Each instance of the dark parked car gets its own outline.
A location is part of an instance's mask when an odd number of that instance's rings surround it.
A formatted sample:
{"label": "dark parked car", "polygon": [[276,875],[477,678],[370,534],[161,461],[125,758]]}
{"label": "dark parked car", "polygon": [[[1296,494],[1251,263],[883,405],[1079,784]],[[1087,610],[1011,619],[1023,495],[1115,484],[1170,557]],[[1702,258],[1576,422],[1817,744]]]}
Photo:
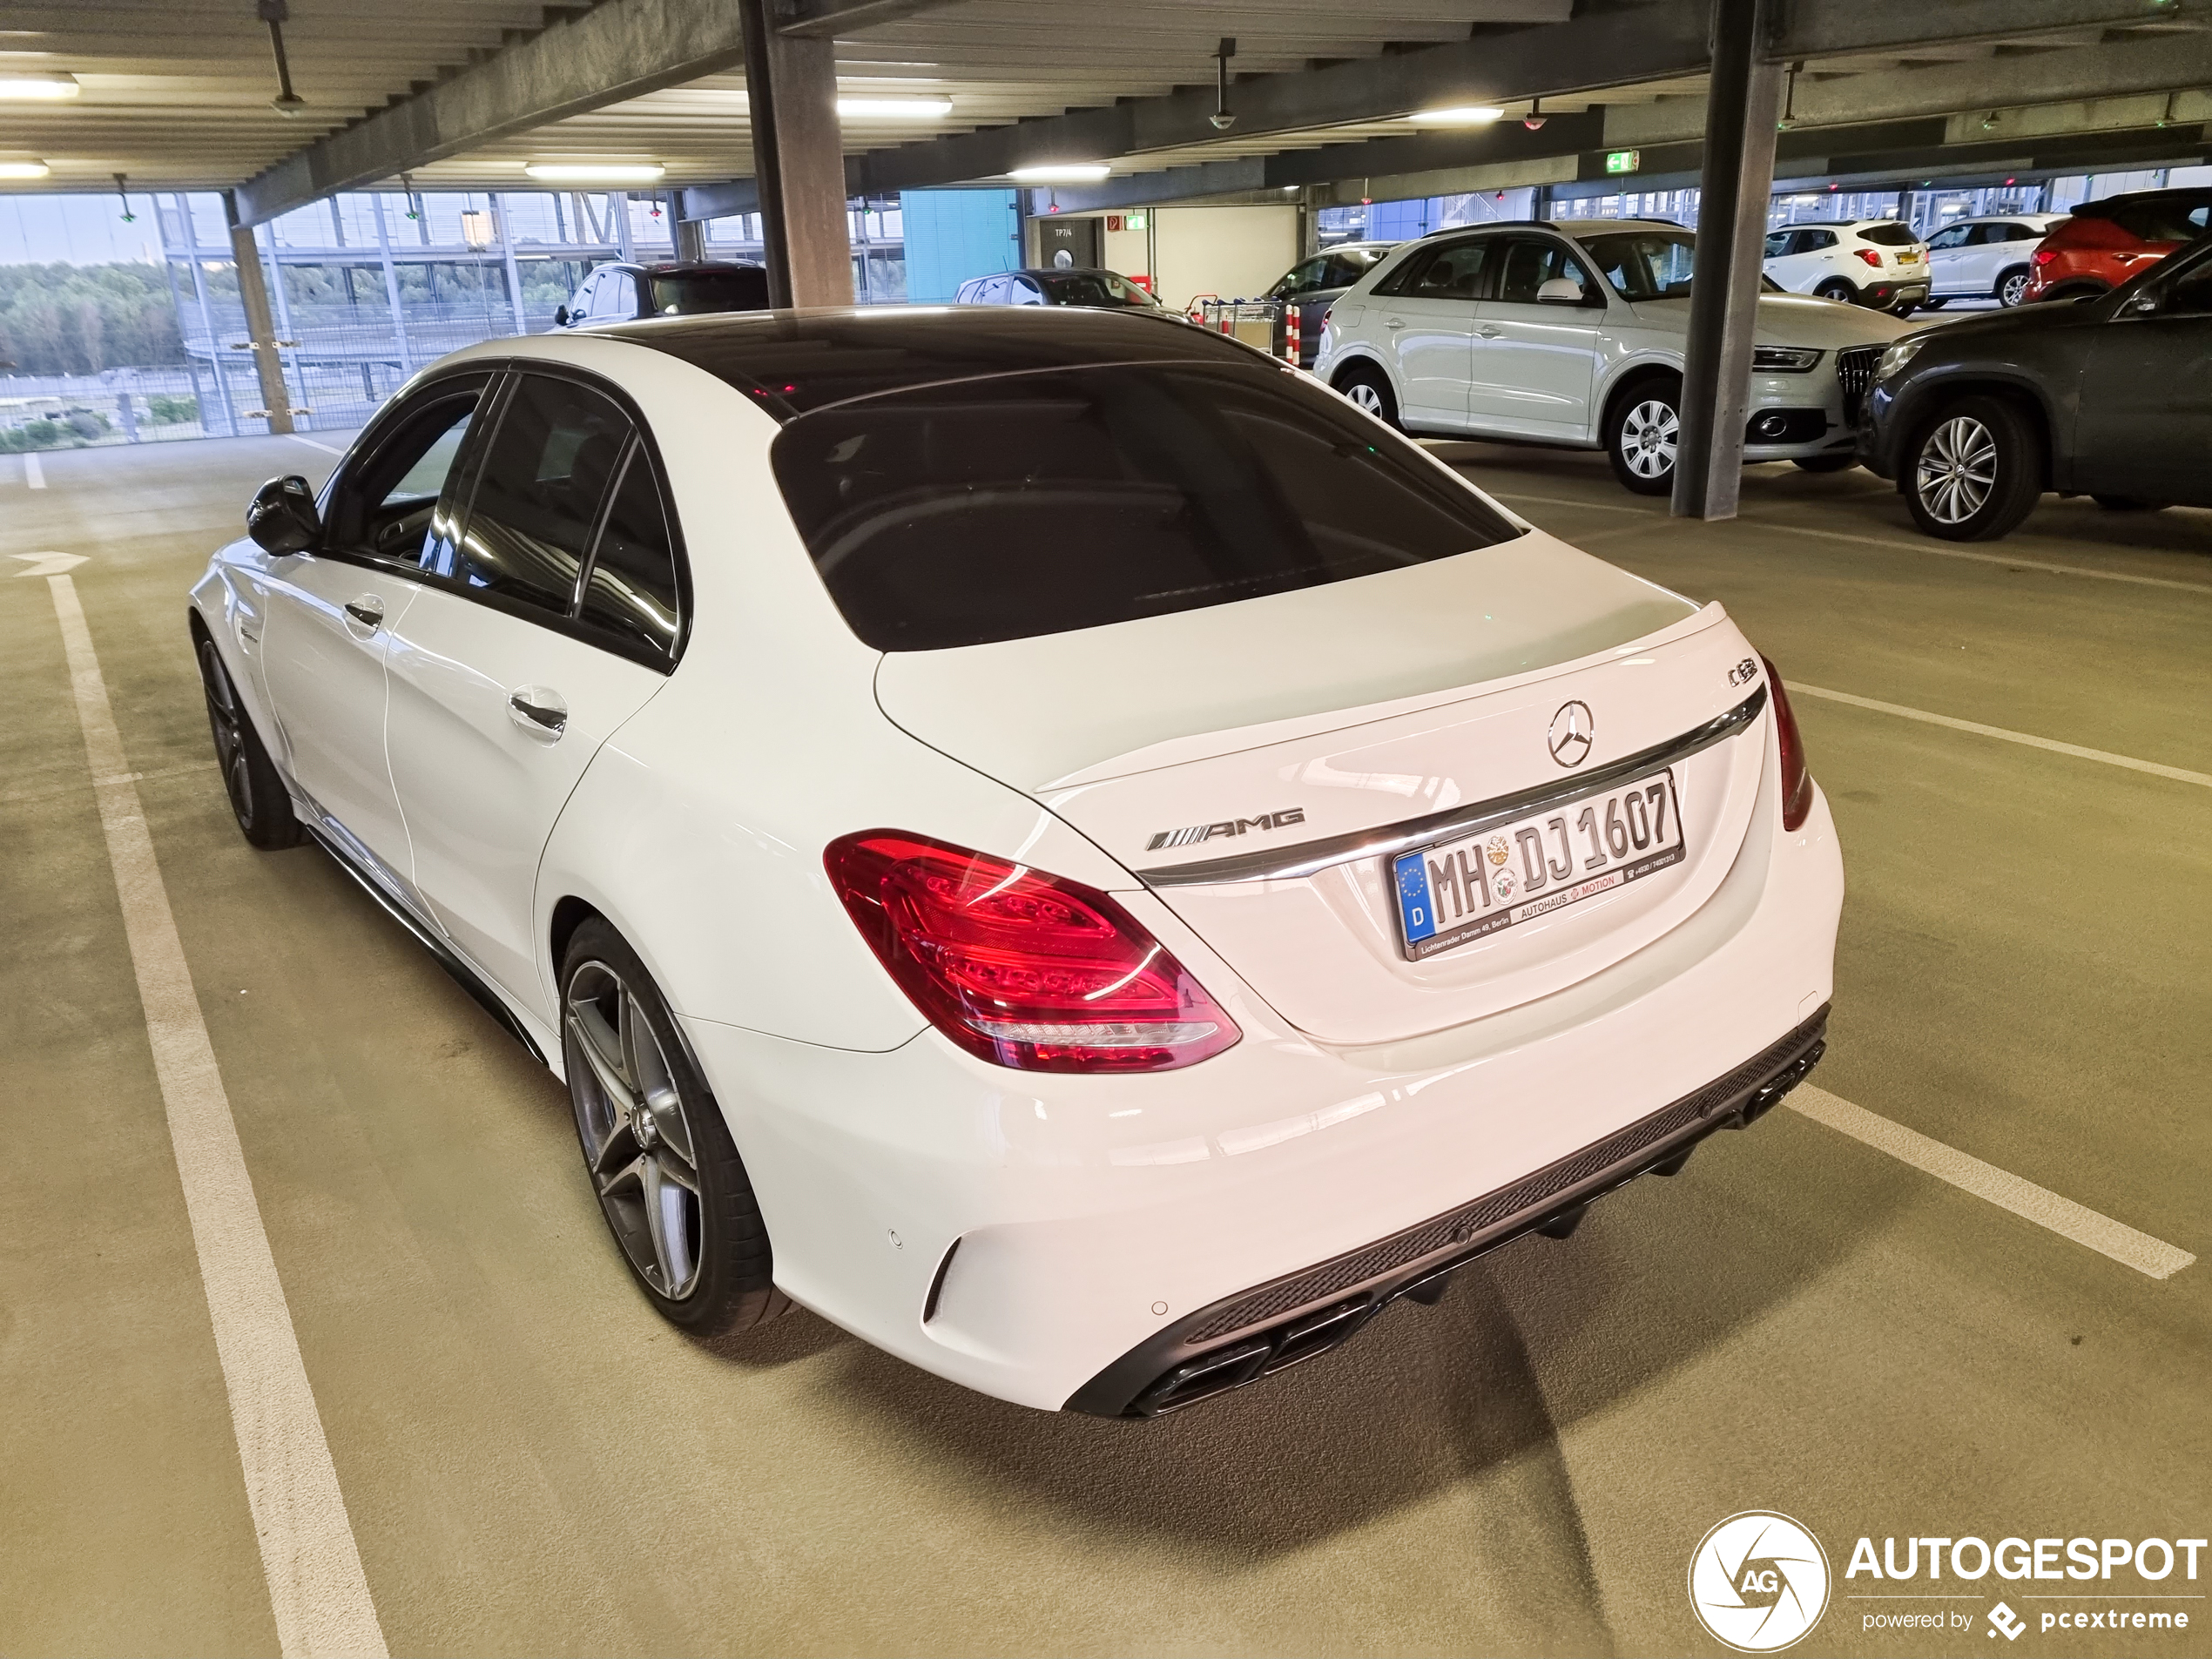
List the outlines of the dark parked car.
{"label": "dark parked car", "polygon": [[1301,261],[1268,290],[1264,298],[1298,303],[1301,336],[1300,366],[1310,368],[1318,351],[1321,330],[1328,308],[1369,269],[1399,245],[1395,242],[1343,242]]}
{"label": "dark parked car", "polygon": [[632,321],[661,315],[684,315],[769,309],[767,274],[764,266],[741,262],[637,263],[604,264],[588,275],[569,304],[556,310],[555,324],[564,328],[613,321]]}
{"label": "dark parked car", "polygon": [[1858,449],[1864,465],[1897,482],[1922,529],[1948,540],[2000,537],[2020,523],[2045,489],[2088,495],[2112,509],[2212,503],[2212,247],[2208,236],[2107,294],[2076,304],[2035,306],[1976,316],[1901,337],[1885,350],[1861,410]]}
{"label": "dark parked car", "polygon": [[2131,192],[2074,207],[2070,217],[2053,228],[2032,255],[2032,273],[2023,298],[2028,302],[2078,299],[2109,292],[2212,228],[2212,188],[2200,187]]}
{"label": "dark parked car", "polygon": [[1100,308],[1158,308],[1155,298],[1118,273],[1099,268],[1057,267],[1010,271],[970,280],[961,285],[954,300],[958,304],[1055,305]]}

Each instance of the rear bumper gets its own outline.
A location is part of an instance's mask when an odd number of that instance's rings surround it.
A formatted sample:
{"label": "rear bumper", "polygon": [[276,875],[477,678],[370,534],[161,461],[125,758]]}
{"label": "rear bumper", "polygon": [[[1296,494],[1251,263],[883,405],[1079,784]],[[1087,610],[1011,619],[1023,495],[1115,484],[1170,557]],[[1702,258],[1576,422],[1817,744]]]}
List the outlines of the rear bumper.
{"label": "rear bumper", "polygon": [[[1568,1185],[1488,1221],[1456,1251],[1462,1257],[1645,1167],[1739,1109],[1727,1101],[1680,1123],[1664,1115],[1814,1021],[1829,1000],[1843,868],[1824,799],[1797,833],[1781,832],[1771,730],[1752,828],[1718,890],[1684,922],[1633,955],[1561,992],[1426,1037],[1360,1048],[1324,1045],[1286,1025],[1152,894],[1117,894],[1229,1010],[1244,1033],[1235,1049],[1183,1070],[1130,1078],[1020,1074],[976,1061],[931,1030],[885,1054],[831,1049],[688,1017],[684,1024],[745,1160],[773,1245],[776,1283],[793,1298],[878,1346],[968,1387],[1043,1409],[1125,1410],[1182,1350],[1211,1354],[1238,1332],[1211,1332],[1224,1305],[1450,1217],[1579,1158]],[[1408,1271],[1450,1263],[1433,1251],[1393,1263],[1375,1283],[1401,1291]],[[1657,1116],[1659,1136],[1603,1152]]]}
{"label": "rear bumper", "polygon": [[1103,1416],[1160,1416],[1293,1366],[1340,1345],[1399,1296],[1431,1302],[1441,1295],[1449,1276],[1482,1255],[1532,1231],[1562,1238],[1573,1231],[1589,1204],[1644,1174],[1674,1175],[1699,1142],[1719,1129],[1743,1129],[1764,1115],[1811,1072],[1824,1052],[1828,1008],[1824,1007],[1757,1056],[1712,1082],[1594,1144],[1477,1200],[1353,1251],[1199,1310],[1117,1359],[1069,1398],[1068,1408]]}

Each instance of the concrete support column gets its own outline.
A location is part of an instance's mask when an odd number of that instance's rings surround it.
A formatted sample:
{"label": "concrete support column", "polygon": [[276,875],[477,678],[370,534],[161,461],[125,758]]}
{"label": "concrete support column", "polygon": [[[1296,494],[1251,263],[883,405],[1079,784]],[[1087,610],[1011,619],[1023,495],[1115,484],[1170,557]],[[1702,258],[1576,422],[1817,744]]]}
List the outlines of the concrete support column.
{"label": "concrete support column", "polygon": [[238,223],[234,198],[224,193],[230,243],[252,350],[271,435],[288,435],[293,431],[293,423],[260,252],[253,228]]}
{"label": "concrete support column", "polygon": [[669,208],[672,230],[675,259],[680,262],[697,263],[708,260],[705,221],[685,218],[687,207],[683,192],[672,192]]}
{"label": "concrete support column", "polygon": [[792,37],[774,29],[773,0],[738,0],[741,10],[756,178],[760,196],[771,303],[774,306],[850,306],[853,297],[845,176],[836,100],[834,42],[831,38]]}
{"label": "concrete support column", "polygon": [[1712,64],[1709,87],[1696,266],[1688,334],[1679,442],[1671,508],[1674,516],[1730,519],[1737,514],[1757,298],[1770,196],[1784,69],[1768,50],[1775,30],[1777,0],[1713,0]]}

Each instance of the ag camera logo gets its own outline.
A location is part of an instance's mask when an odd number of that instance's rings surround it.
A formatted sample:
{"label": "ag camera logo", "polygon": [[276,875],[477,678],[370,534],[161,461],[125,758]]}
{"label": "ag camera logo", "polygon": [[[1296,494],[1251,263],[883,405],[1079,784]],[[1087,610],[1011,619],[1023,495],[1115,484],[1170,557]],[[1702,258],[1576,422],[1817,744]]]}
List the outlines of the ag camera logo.
{"label": "ag camera logo", "polygon": [[1750,1511],[1729,1517],[1710,1530],[1694,1554],[1689,1574],[1689,1597],[1696,1617],[1712,1636],[1731,1649],[1751,1653],[1776,1652],[1795,1644],[1816,1625],[1828,1603],[1831,1578],[1824,1552],[1811,1532],[1791,1518],[1774,1512]]}

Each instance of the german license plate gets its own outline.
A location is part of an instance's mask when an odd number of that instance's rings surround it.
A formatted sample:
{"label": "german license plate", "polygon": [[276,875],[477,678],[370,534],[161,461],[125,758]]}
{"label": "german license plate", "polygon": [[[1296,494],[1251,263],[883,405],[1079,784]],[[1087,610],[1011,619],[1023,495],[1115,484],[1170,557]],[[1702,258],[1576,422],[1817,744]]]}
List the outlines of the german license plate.
{"label": "german license plate", "polygon": [[1417,961],[1618,888],[1680,863],[1685,856],[1672,772],[1649,775],[1522,819],[1393,857],[1391,862],[1406,957]]}

